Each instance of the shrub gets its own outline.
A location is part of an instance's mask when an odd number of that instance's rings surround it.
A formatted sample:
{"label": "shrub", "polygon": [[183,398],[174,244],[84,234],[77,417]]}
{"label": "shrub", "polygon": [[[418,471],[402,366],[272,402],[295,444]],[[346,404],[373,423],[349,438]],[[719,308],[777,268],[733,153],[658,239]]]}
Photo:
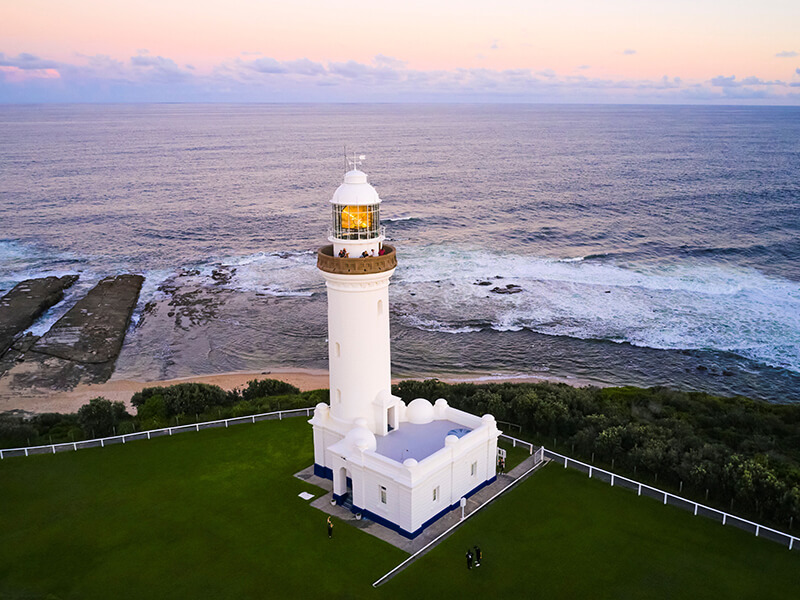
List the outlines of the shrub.
{"label": "shrub", "polygon": [[127,412],[122,402],[113,402],[101,397],[92,399],[88,404],[82,406],[78,411],[78,421],[83,432],[88,437],[103,437],[115,434],[115,428],[121,421],[132,418]]}
{"label": "shrub", "polygon": [[260,398],[280,395],[295,394],[299,394],[300,390],[296,387],[288,383],[272,379],[265,379],[263,380],[252,380],[248,382],[247,386],[241,393],[241,400],[251,401]]}
{"label": "shrub", "polygon": [[4,418],[0,420],[0,447],[9,448],[27,446],[34,443],[38,436],[37,430],[31,425],[25,422],[20,418]]}
{"label": "shrub", "polygon": [[136,423],[132,420],[121,421],[117,427],[117,435],[125,435],[133,433],[136,431]]}
{"label": "shrub", "polygon": [[180,415],[193,415],[206,412],[210,407],[225,406],[232,406],[233,398],[218,386],[198,383],[185,383],[166,387],[158,387],[146,388],[132,396],[131,402],[137,409],[137,413],[147,400],[155,396],[159,396],[163,399],[164,417],[169,418]]}

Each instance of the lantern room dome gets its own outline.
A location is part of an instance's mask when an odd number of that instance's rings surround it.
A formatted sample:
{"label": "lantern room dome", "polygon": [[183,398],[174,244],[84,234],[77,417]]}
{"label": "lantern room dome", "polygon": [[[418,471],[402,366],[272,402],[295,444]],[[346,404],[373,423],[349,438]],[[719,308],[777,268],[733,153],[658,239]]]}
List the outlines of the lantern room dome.
{"label": "lantern room dome", "polygon": [[375,188],[367,182],[367,175],[363,172],[357,169],[353,169],[344,175],[344,181],[336,190],[331,201],[332,204],[351,206],[355,205],[359,206],[379,204],[381,201]]}

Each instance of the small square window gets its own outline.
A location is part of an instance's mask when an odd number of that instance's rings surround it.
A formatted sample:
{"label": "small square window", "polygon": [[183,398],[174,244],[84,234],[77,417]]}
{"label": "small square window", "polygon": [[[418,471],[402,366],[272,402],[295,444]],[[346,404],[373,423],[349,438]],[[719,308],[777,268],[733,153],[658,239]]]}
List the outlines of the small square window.
{"label": "small square window", "polygon": [[382,486],[380,486],[380,502],[383,504],[387,504],[387,491],[386,487]]}
{"label": "small square window", "polygon": [[471,476],[476,476],[477,472],[477,461],[475,462],[473,462],[471,466]]}
{"label": "small square window", "polygon": [[438,486],[433,489],[433,496],[432,498],[434,502],[438,501],[439,497],[440,487]]}

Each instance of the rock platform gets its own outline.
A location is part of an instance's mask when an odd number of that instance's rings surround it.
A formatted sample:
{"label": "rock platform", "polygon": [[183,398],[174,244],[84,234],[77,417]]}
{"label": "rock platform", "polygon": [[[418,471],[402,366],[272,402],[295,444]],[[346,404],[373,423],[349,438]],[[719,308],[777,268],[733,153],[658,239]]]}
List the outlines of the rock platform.
{"label": "rock platform", "polygon": [[[105,381],[111,376],[144,280],[141,275],[118,275],[103,279],[71,308],[40,338],[25,336],[14,339],[0,359],[0,376],[10,378],[10,388],[62,390],[71,389],[79,383],[97,383]],[[4,297],[3,301],[23,284],[28,284],[24,289],[34,290],[55,288],[55,283],[46,284],[48,278],[21,283]],[[17,326],[16,335],[32,324],[36,317],[21,329]],[[33,298],[28,298],[28,304],[15,301],[20,306],[32,305]],[[16,308],[14,314],[26,312],[21,308]],[[48,307],[60,300],[60,295]],[[14,323],[23,323],[19,318]],[[60,288],[62,293],[66,285]]]}

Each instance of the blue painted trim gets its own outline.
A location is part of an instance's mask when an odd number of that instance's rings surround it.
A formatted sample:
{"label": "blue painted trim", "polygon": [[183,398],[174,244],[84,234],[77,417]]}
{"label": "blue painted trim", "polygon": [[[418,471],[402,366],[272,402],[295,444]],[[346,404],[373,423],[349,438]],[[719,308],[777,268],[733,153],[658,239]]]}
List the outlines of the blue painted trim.
{"label": "blue painted trim", "polygon": [[314,475],[318,476],[323,478],[333,480],[333,474],[332,469],[322,466],[314,462]]}
{"label": "blue painted trim", "polygon": [[[398,525],[368,510],[353,505],[351,512],[355,514],[360,512],[366,518],[400,534],[405,538],[413,540],[419,535],[428,527],[446,514],[455,509],[460,507],[460,498],[459,501],[447,507],[429,519],[414,532],[410,532],[402,528]],[[464,497],[470,497],[482,489],[496,480],[496,475],[490,479],[483,482],[468,492]],[[339,502],[340,497],[334,494],[333,498]]]}

